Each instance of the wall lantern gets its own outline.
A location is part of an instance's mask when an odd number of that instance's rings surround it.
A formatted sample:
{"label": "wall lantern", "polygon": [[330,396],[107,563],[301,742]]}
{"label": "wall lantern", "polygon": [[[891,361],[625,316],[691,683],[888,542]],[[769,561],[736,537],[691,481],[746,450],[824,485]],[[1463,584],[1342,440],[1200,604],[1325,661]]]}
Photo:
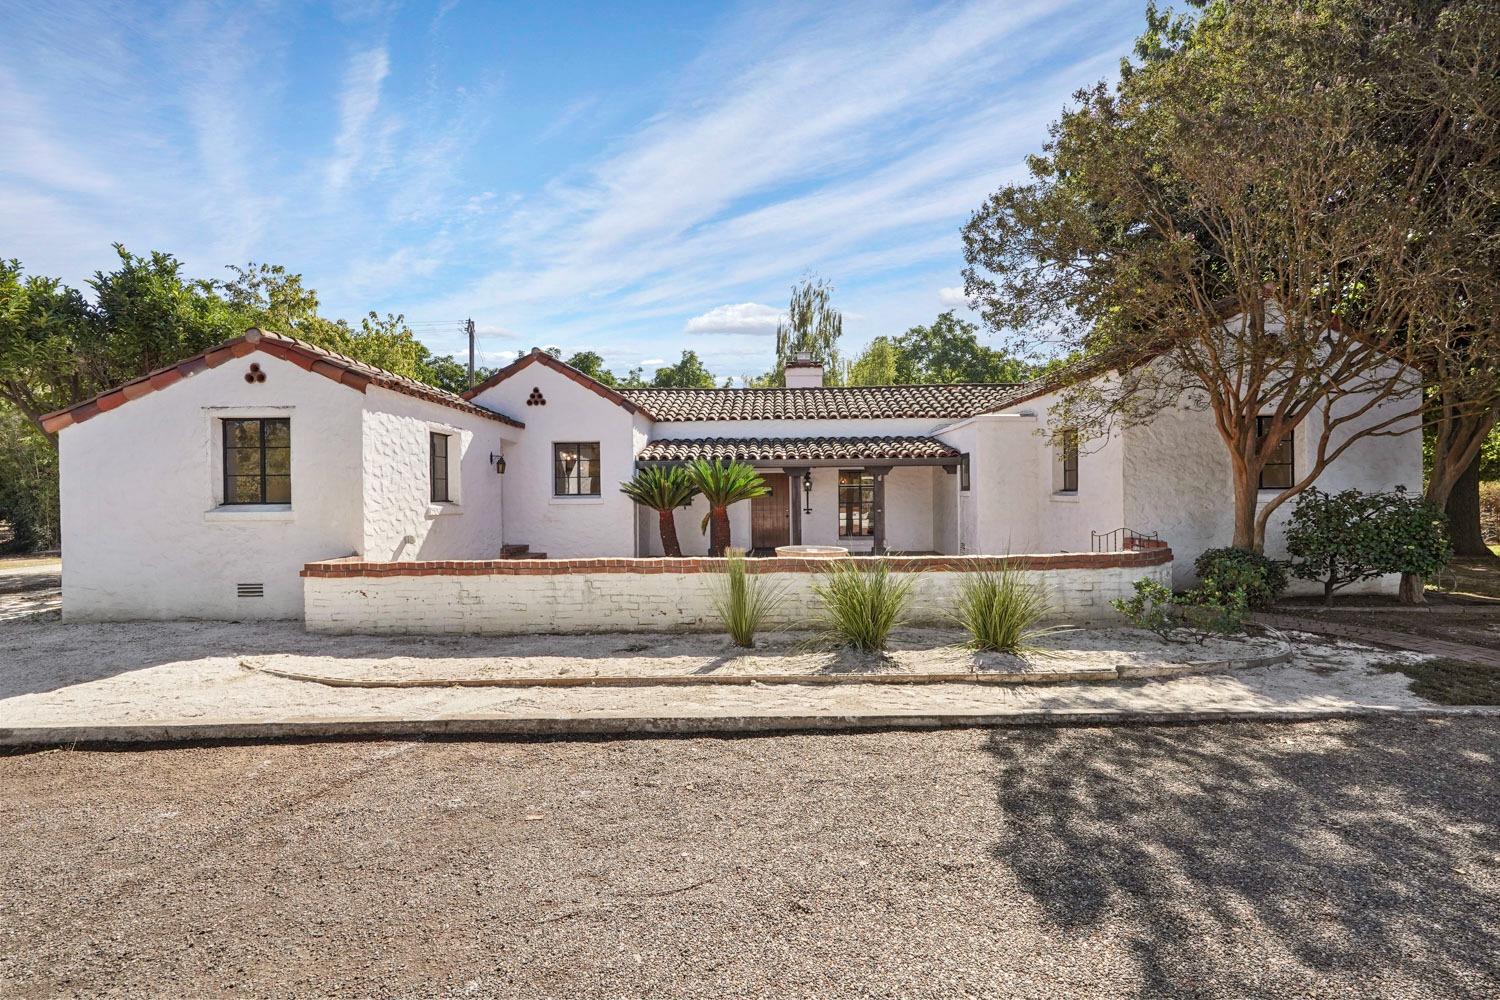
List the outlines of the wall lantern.
{"label": "wall lantern", "polygon": [[498,454],[492,452],[490,455],[490,462],[495,467],[497,474],[504,475],[506,468],[506,461],[503,453]]}
{"label": "wall lantern", "polygon": [[813,481],[810,469],[805,471],[802,480],[802,487],[804,494],[804,514],[812,514],[811,499]]}

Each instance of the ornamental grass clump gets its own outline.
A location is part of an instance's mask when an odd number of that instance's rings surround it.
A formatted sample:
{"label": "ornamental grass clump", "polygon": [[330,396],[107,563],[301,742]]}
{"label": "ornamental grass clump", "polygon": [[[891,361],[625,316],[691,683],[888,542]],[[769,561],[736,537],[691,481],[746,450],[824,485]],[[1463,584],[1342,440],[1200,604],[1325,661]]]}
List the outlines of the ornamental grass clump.
{"label": "ornamental grass clump", "polygon": [[1064,630],[1061,626],[1045,626],[1041,624],[1051,613],[1052,608],[1044,592],[1026,581],[1018,570],[1006,569],[965,574],[962,579],[952,617],[969,635],[967,646],[975,650],[1014,654],[1029,652],[1036,648],[1035,642],[1043,636]]}
{"label": "ornamental grass clump", "polygon": [[729,549],[726,553],[725,571],[714,579],[713,604],[733,642],[740,647],[753,648],[756,636],[765,622],[781,605],[784,599],[784,587],[771,583],[763,576],[749,573],[744,551],[740,549]]}
{"label": "ornamental grass clump", "polygon": [[812,590],[821,601],[822,608],[816,621],[817,637],[825,642],[864,651],[883,651],[893,630],[906,620],[912,597],[913,579],[895,577],[883,560],[873,569],[862,568],[858,559],[842,560],[812,585]]}

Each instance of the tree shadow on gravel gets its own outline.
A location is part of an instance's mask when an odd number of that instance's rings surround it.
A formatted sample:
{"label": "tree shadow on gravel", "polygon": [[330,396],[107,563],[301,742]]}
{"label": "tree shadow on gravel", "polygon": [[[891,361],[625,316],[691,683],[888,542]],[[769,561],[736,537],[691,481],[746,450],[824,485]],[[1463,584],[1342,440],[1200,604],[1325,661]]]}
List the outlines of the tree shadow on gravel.
{"label": "tree shadow on gravel", "polygon": [[1059,948],[1097,932],[1126,934],[1143,976],[1139,996],[1231,996],[1304,995],[1410,995],[1413,984],[1435,996],[1489,995],[1500,978],[1500,886],[1493,859],[1500,846],[1500,781],[1496,781],[1497,724],[1414,721],[1397,725],[1353,721],[1328,728],[1282,726],[1008,731],[990,739],[1005,827],[993,851],[1061,930]]}

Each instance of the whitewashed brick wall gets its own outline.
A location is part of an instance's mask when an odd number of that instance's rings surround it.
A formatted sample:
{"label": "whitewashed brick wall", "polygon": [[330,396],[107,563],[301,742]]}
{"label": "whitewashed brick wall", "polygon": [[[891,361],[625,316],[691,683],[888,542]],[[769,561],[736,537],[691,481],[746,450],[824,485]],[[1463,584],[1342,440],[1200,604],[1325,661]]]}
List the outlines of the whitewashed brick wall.
{"label": "whitewashed brick wall", "polygon": [[[717,576],[711,573],[573,573],[550,575],[423,575],[305,577],[305,623],[309,631],[339,633],[448,633],[487,634],[714,631],[722,627],[711,603]],[[1025,576],[1045,589],[1059,621],[1077,623],[1118,619],[1109,601],[1130,594],[1136,581],[1147,577],[1170,585],[1171,564],[1029,571]],[[930,571],[906,574],[914,578],[913,623],[941,623],[952,606],[962,572]],[[810,622],[819,604],[811,589],[818,575],[805,572],[761,573],[762,580],[785,588],[786,597],[774,625],[792,627]]]}

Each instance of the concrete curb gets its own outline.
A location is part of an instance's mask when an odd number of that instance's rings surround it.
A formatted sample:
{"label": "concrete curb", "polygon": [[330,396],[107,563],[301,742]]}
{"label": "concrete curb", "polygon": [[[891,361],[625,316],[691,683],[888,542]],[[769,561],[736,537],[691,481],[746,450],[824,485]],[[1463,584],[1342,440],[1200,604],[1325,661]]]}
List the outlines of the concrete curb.
{"label": "concrete curb", "polygon": [[339,720],[293,720],[274,722],[194,721],[78,726],[43,726],[0,729],[0,745],[16,747],[141,744],[204,743],[231,741],[412,739],[435,738],[575,738],[757,734],[875,730],[919,730],[941,728],[997,728],[1023,726],[1099,726],[1250,722],[1292,723],[1338,719],[1500,717],[1500,707],[1428,707],[1350,706],[1342,708],[1287,709],[1119,710],[1079,709],[1032,710],[1009,713],[961,713],[838,715],[760,715],[644,717],[534,717],[451,716],[426,719],[386,719],[353,717]]}
{"label": "concrete curb", "polygon": [[371,680],[327,676],[286,670],[265,665],[261,658],[243,658],[237,662],[241,669],[289,680],[339,688],[388,689],[480,687],[517,689],[534,688],[701,686],[889,684],[927,685],[932,684],[993,684],[1016,685],[1106,682],[1120,680],[1172,677],[1271,666],[1289,662],[1294,652],[1291,644],[1283,641],[1281,650],[1255,657],[1197,661],[1154,667],[1121,666],[1068,672],[1025,672],[1007,671],[915,674],[909,673],[780,674],[540,677],[475,678],[471,677]]}

